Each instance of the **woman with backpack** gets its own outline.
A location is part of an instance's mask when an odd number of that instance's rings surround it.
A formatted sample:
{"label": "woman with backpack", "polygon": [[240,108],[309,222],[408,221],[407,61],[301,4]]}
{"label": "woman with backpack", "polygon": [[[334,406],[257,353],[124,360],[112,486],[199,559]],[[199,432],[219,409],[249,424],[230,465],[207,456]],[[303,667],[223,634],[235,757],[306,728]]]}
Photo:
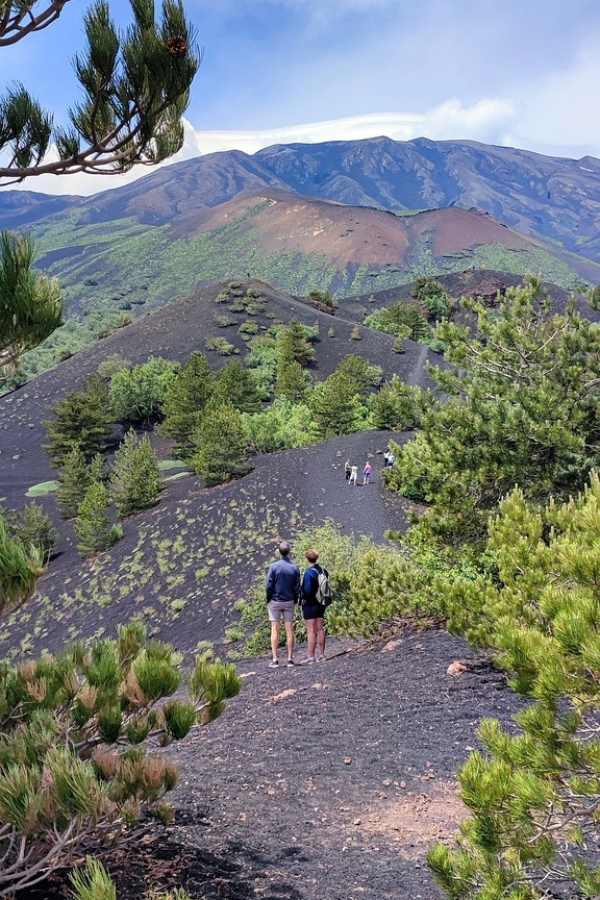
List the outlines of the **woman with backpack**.
{"label": "woman with backpack", "polygon": [[329,584],[329,575],[326,569],[322,568],[318,563],[319,554],[315,549],[309,549],[305,555],[309,565],[304,572],[302,584],[302,612],[307,631],[308,649],[307,663],[314,663],[316,659],[315,652],[319,650],[321,658],[325,657],[326,634],[324,624],[325,611],[331,600],[332,596]]}

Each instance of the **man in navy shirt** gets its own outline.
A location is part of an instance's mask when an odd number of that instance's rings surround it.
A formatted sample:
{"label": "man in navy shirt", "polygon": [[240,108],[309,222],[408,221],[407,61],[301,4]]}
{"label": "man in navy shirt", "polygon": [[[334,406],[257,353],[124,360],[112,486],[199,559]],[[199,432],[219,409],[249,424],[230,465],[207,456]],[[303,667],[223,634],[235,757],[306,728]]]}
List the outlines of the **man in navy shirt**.
{"label": "man in navy shirt", "polygon": [[271,627],[271,637],[272,659],[269,667],[274,668],[278,667],[279,642],[280,638],[280,623],[283,619],[286,632],[286,639],[288,660],[286,665],[291,666],[295,664],[293,659],[294,643],[294,604],[299,602],[300,592],[300,570],[290,559],[291,548],[288,542],[282,541],[279,546],[280,559],[271,565],[268,573],[266,585],[266,596]]}

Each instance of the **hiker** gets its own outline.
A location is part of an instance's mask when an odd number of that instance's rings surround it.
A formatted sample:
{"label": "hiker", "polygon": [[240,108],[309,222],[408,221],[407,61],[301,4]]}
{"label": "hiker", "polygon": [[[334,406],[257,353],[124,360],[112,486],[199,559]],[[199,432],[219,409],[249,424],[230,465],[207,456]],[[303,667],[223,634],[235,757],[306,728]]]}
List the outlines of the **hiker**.
{"label": "hiker", "polygon": [[346,483],[350,479],[352,467],[349,459],[347,459],[344,467]]}
{"label": "hiker", "polygon": [[302,613],[306,625],[308,645],[306,662],[310,664],[316,661],[315,650],[319,650],[321,659],[325,659],[325,652],[326,634],[324,624],[325,613],[327,605],[331,602],[331,591],[329,585],[329,575],[326,569],[322,568],[318,563],[319,554],[315,549],[309,549],[305,555],[309,565],[304,572],[302,583]]}
{"label": "hiker", "polygon": [[272,660],[268,668],[277,668],[279,664],[278,659],[279,653],[280,623],[283,619],[286,634],[287,654],[287,667],[295,666],[293,657],[294,647],[294,605],[300,601],[300,571],[297,565],[290,560],[291,547],[287,541],[282,541],[279,546],[280,559],[271,565],[268,574],[266,584],[266,597],[271,628],[271,638]]}
{"label": "hiker", "polygon": [[348,485],[357,486],[358,471],[358,467],[355,465],[351,466],[351,471],[350,476],[348,480]]}
{"label": "hiker", "polygon": [[370,482],[373,470],[371,463],[367,460],[363,469],[363,486],[368,485]]}
{"label": "hiker", "polygon": [[386,468],[390,467],[390,450],[386,449],[383,456],[384,462],[384,468]]}

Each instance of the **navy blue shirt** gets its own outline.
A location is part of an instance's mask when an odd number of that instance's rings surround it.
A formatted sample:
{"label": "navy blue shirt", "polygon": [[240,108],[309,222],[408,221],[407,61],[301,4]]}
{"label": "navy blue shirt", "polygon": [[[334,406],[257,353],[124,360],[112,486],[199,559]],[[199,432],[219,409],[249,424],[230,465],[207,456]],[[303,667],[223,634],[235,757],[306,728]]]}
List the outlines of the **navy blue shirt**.
{"label": "navy blue shirt", "polygon": [[267,602],[273,600],[279,602],[297,602],[300,592],[300,571],[297,565],[296,565],[287,558],[283,558],[271,565],[268,573],[266,587],[266,594]]}
{"label": "navy blue shirt", "polygon": [[304,604],[312,605],[318,603],[317,599],[317,595],[319,587],[319,574],[324,571],[319,564],[314,564],[306,569],[303,576],[302,587],[302,598]]}

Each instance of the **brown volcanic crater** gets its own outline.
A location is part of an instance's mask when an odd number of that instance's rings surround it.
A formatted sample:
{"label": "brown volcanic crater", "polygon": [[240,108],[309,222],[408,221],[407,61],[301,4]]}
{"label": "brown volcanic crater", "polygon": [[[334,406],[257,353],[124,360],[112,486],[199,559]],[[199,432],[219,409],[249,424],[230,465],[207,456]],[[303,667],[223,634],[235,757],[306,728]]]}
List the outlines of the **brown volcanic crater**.
{"label": "brown volcanic crater", "polygon": [[434,257],[467,251],[484,244],[499,244],[515,251],[531,249],[534,243],[497,222],[487,214],[474,210],[451,208],[426,211],[408,216],[398,216],[392,213],[369,207],[352,207],[332,202],[305,198],[292,193],[277,191],[245,194],[213,208],[192,212],[180,218],[172,227],[174,237],[190,238],[234,224],[243,232],[251,232],[264,251],[270,253],[296,253],[324,255],[339,266],[402,264],[424,242],[430,243]]}

